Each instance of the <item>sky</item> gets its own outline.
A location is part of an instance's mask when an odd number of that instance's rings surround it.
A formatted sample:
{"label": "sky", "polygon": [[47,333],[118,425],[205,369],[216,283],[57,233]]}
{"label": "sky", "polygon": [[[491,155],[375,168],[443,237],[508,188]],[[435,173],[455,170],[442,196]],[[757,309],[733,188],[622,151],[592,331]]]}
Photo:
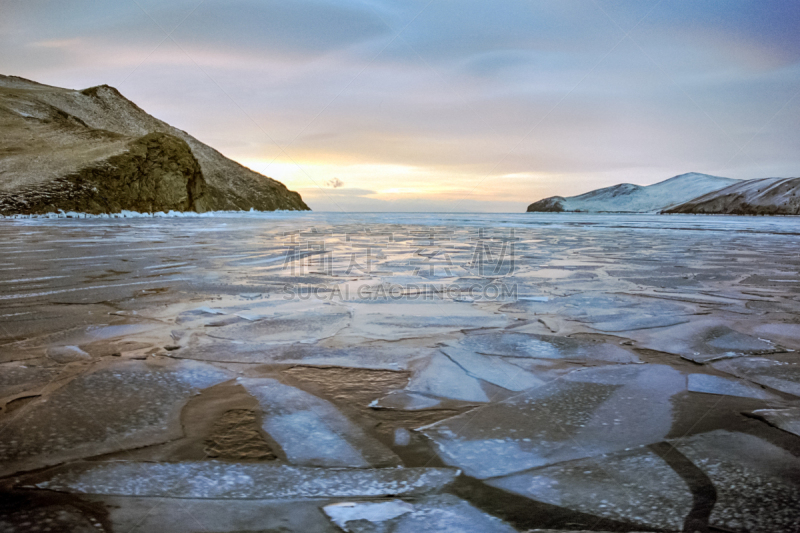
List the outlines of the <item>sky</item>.
{"label": "sky", "polygon": [[400,0],[115,0],[0,0],[0,73],[74,89],[109,83],[151,114],[187,132],[231,158],[298,191],[314,211],[362,211],[521,212],[531,202],[553,195],[568,196],[623,182],[647,185],[690,171],[742,179],[800,175],[800,6],[796,0],[552,0],[548,1]]}

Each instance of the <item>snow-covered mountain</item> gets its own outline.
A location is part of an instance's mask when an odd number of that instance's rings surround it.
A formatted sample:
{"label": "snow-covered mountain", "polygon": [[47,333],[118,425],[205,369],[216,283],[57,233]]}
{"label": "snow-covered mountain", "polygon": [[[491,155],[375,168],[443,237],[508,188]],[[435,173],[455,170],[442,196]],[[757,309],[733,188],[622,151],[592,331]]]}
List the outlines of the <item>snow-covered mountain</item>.
{"label": "snow-covered mountain", "polygon": [[658,212],[683,203],[711,192],[719,190],[739,182],[738,180],[698,173],[686,173],[649,186],[642,186],[626,183],[599,189],[576,196],[566,197],[555,196],[538,201],[528,206],[527,212],[596,212],[639,213]]}
{"label": "snow-covered mountain", "polygon": [[664,210],[665,213],[720,214],[763,215],[800,215],[800,178],[762,178],[742,181],[716,191],[700,196],[680,205]]}

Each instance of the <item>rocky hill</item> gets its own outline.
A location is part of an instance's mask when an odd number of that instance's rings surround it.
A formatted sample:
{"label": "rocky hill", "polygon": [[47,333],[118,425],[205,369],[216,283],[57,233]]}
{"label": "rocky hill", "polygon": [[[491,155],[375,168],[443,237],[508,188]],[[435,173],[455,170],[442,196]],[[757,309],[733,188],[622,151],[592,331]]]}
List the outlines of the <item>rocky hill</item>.
{"label": "rocky hill", "polygon": [[243,167],[186,133],[148,114],[113,88],[105,85],[78,91],[44,85],[17,77],[0,75],[0,214],[55,212],[60,209],[94,213],[106,213],[130,210],[149,212],[174,210],[202,212],[212,210],[308,210],[299,194],[289,190],[281,183]]}
{"label": "rocky hill", "polygon": [[800,178],[763,178],[743,181],[717,191],[709,193],[677,206],[664,210],[665,213],[712,214],[756,215],[800,215]]}
{"label": "rocky hill", "polygon": [[686,173],[649,186],[642,186],[626,183],[599,189],[573,197],[556,196],[543,199],[529,205],[526,212],[573,212],[654,213],[685,202],[699,196],[725,187],[738,182],[737,180],[697,173]]}

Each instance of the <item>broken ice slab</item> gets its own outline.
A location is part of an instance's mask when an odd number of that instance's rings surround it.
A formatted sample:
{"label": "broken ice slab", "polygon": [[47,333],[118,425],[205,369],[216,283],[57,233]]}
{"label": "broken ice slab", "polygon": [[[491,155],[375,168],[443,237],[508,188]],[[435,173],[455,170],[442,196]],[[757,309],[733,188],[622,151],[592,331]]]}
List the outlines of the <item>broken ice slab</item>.
{"label": "broken ice slab", "polygon": [[314,342],[334,335],[350,323],[350,312],[345,307],[330,305],[320,305],[316,309],[293,313],[255,321],[240,321],[236,324],[220,327],[208,335],[214,338],[238,341],[262,343],[281,343]]}
{"label": "broken ice slab", "polygon": [[503,475],[553,463],[621,450],[633,446],[657,442],[666,437],[672,426],[671,397],[685,390],[685,377],[673,368],[661,365],[597,367],[573,372],[564,377],[508,399],[419,429],[437,445],[439,456],[446,463],[463,469],[470,475],[481,479]]}
{"label": "broken ice slab", "polygon": [[695,309],[691,306],[675,302],[659,301],[627,295],[613,294],[581,293],[553,299],[547,302],[520,301],[501,307],[499,311],[518,312],[533,315],[558,315],[586,325],[598,331],[616,332],[663,327],[688,322]]}
{"label": "broken ice slab", "polygon": [[416,371],[407,386],[406,390],[439,397],[471,402],[488,402],[489,398],[483,389],[479,380],[467,374],[464,369],[443,354],[439,353],[434,355]]}
{"label": "broken ice slab", "polygon": [[690,374],[687,378],[687,389],[691,392],[733,396],[766,400],[775,399],[779,399],[776,395],[769,393],[758,386],[745,381],[728,379],[722,377],[705,374]]}
{"label": "broken ice slab", "polygon": [[339,497],[374,497],[423,493],[440,489],[453,481],[458,474],[457,470],[444,468],[327,469],[256,463],[225,463],[213,461],[171,463],[121,462],[81,463],[69,465],[23,480],[20,486],[33,486],[37,488],[72,493],[175,498],[228,499],[269,499]]}
{"label": "broken ice slab", "polygon": [[105,340],[114,338],[139,335],[145,333],[158,329],[158,325],[154,324],[122,324],[118,325],[100,326],[86,328],[86,335],[92,340]]}
{"label": "broken ice slab", "polygon": [[203,306],[205,307],[201,307],[196,310],[197,313],[213,315],[222,315],[226,314],[226,311],[219,309]]}
{"label": "broken ice slab", "polygon": [[752,336],[733,329],[718,319],[707,319],[695,320],[691,323],[678,326],[640,332],[632,332],[626,335],[637,341],[637,346],[679,355],[686,359],[699,363],[705,363],[721,359],[750,355],[783,352],[783,348],[763,339]]}
{"label": "broken ice slab", "polygon": [[245,343],[212,339],[206,339],[181,352],[181,357],[195,360],[248,363],[296,364],[396,370],[406,369],[411,360],[432,355],[436,350],[422,346],[406,346],[396,343],[384,343],[380,342],[344,347],[331,347],[319,344],[307,344],[303,343],[267,345],[259,343]]}
{"label": "broken ice slab", "polygon": [[134,361],[125,361],[112,364],[90,373],[81,375],[13,417],[0,435],[0,475],[47,466],[69,460],[158,443],[179,437],[182,433],[179,417],[181,409],[190,396],[199,390],[229,379],[228,373],[202,363],[169,361],[163,365]]}
{"label": "broken ice slab", "polygon": [[682,531],[685,518],[692,509],[693,499],[689,486],[659,455],[644,447],[633,450],[561,463],[506,477],[498,478],[487,481],[489,485],[538,501],[605,518],[670,531]]}
{"label": "broken ice slab", "polygon": [[723,530],[745,533],[769,533],[779,531],[796,531],[800,518],[800,459],[787,451],[753,435],[723,430],[716,430],[671,442],[676,449],[696,465],[708,478],[716,490],[716,502],[711,512],[709,525]]}
{"label": "broken ice slab", "polygon": [[800,396],[800,363],[796,361],[796,357],[788,357],[783,360],[776,358],[769,359],[765,358],[747,357],[716,362],[712,366],[716,369],[792,395]]}
{"label": "broken ice slab", "polygon": [[549,359],[594,360],[616,363],[634,363],[640,361],[634,354],[614,344],[605,343],[587,339],[520,333],[509,331],[493,331],[491,332],[476,332],[470,333],[460,340],[456,346],[486,355],[492,355]]}
{"label": "broken ice slab", "polygon": [[401,464],[400,459],[378,440],[368,435],[359,427],[338,411],[334,405],[320,398],[270,378],[239,378],[238,382],[242,385],[258,400],[263,412],[263,428],[281,447],[289,462],[296,465],[311,466],[348,467],[393,466]]}
{"label": "broken ice slab", "polygon": [[516,529],[503,521],[479,510],[463,500],[449,494],[442,494],[420,498],[411,503],[400,500],[393,500],[381,502],[344,502],[327,505],[322,509],[341,530],[351,533],[439,533],[443,532],[474,533],[516,533]]}
{"label": "broken ice slab", "polygon": [[753,331],[754,335],[761,337],[765,337],[775,341],[786,347],[796,350],[800,350],[800,324],[780,323],[768,323],[756,326]]}
{"label": "broken ice slab", "polygon": [[396,340],[447,334],[464,330],[506,326],[510,322],[506,316],[482,310],[470,304],[461,302],[431,301],[420,300],[416,302],[367,303],[363,302],[349,304],[355,310],[351,327],[347,330],[347,334],[371,339]]}
{"label": "broken ice slab", "polygon": [[795,435],[800,436],[800,407],[792,407],[781,409],[760,409],[745,414],[761,419],[778,428]]}
{"label": "broken ice slab", "polygon": [[783,349],[767,341],[741,333],[723,325],[712,328],[703,332],[694,347],[695,351],[690,354],[681,354],[686,358],[701,363],[713,360],[742,355],[763,354],[785,351]]}
{"label": "broken ice slab", "polygon": [[441,399],[430,397],[425,395],[403,390],[405,391],[393,391],[385,396],[370,403],[369,407],[377,409],[390,409],[407,410],[412,411],[438,408],[442,403]]}
{"label": "broken ice slab", "polygon": [[451,360],[457,364],[471,376],[494,384],[505,389],[513,391],[520,391],[539,386],[546,382],[534,375],[513,364],[506,362],[499,357],[486,356],[467,350],[443,346],[442,350]]}

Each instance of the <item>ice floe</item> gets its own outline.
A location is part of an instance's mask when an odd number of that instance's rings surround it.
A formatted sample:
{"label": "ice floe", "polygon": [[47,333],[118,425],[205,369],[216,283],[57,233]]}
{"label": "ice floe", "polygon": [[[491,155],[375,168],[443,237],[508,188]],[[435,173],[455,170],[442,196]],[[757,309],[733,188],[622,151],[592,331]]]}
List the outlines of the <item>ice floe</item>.
{"label": "ice floe", "polygon": [[369,406],[376,409],[393,409],[413,411],[417,410],[434,409],[438,407],[442,404],[442,400],[421,394],[408,391],[393,391],[382,398],[372,401]]}
{"label": "ice floe", "polygon": [[415,372],[407,387],[408,391],[421,393],[439,397],[472,402],[488,402],[489,398],[483,389],[479,380],[467,374],[464,369],[443,354],[436,354],[430,358],[428,362]]}
{"label": "ice floe", "polygon": [[687,378],[687,389],[691,392],[695,392],[751,398],[766,400],[773,399],[778,399],[775,395],[768,392],[756,385],[749,383],[706,374],[690,374]]}
{"label": "ice floe", "polygon": [[10,421],[0,436],[0,475],[59,463],[63,461],[162,442],[181,435],[179,417],[181,409],[190,396],[199,390],[229,379],[227,372],[200,363],[190,362],[176,363],[160,366],[137,361],[118,363],[91,373],[80,375],[42,400],[30,406]]}
{"label": "ice floe", "polygon": [[508,390],[515,391],[521,391],[542,385],[545,381],[519,367],[507,362],[500,358],[482,355],[466,350],[448,347],[444,347],[441,351],[468,373],[471,376],[494,384]]}
{"label": "ice floe", "polygon": [[231,325],[221,323],[221,328],[208,335],[214,338],[259,343],[281,343],[314,342],[332,336],[347,326],[350,321],[350,312],[341,306],[321,306],[314,310],[290,314],[254,321],[236,318],[236,322]]}
{"label": "ice floe", "polygon": [[237,381],[258,400],[263,412],[263,429],[279,444],[290,463],[304,466],[359,467],[399,465],[401,460],[375,438],[369,436],[360,428],[343,415],[329,402],[298,389],[269,378],[241,378]]}
{"label": "ice floe", "polygon": [[770,359],[757,357],[747,357],[716,362],[712,366],[716,369],[795,396],[800,396],[800,363],[792,358],[785,360]]}
{"label": "ice floe", "polygon": [[748,414],[757,418],[761,419],[774,426],[795,435],[800,436],[800,407],[791,407],[779,409],[761,409],[755,410]]}
{"label": "ice floe", "polygon": [[601,517],[670,531],[682,531],[685,518],[692,509],[693,499],[689,486],[674,470],[655,453],[645,447],[629,451],[561,463],[510,476],[486,481],[492,486],[542,502]]}
{"label": "ice floe", "polygon": [[470,475],[480,478],[495,477],[557,462],[621,450],[633,446],[661,441],[669,433],[672,423],[672,411],[670,400],[674,395],[685,390],[685,377],[672,368],[661,365],[600,367],[573,372],[563,378],[522,393],[502,402],[491,404],[470,412],[421,428],[422,433],[434,441],[444,462],[463,469]]}
{"label": "ice floe", "polygon": [[676,449],[704,472],[716,489],[716,501],[710,515],[709,525],[730,531],[745,533],[764,533],[795,530],[797,526],[797,505],[800,500],[800,459],[787,451],[759,437],[742,433],[723,430],[716,430],[671,442]]}
{"label": "ice floe", "polygon": [[582,361],[591,360],[614,363],[630,363],[639,362],[638,358],[633,354],[617,345],[585,339],[513,332],[515,331],[505,331],[473,332],[468,334],[458,342],[457,347],[473,351],[480,354],[511,357],[528,358],[578,360]]}

